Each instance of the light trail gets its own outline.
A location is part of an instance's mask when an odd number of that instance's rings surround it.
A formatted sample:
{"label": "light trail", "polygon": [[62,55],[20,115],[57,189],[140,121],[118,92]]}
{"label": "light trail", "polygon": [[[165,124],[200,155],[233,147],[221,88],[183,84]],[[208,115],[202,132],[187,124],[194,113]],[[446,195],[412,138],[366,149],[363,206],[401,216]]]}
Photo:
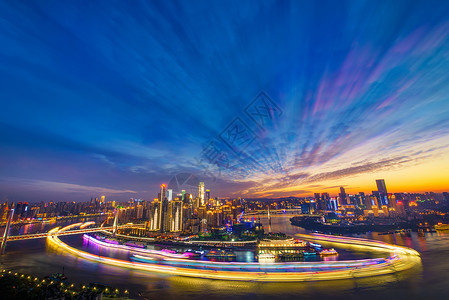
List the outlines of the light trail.
{"label": "light trail", "polygon": [[152,255],[158,257],[158,256],[176,258],[187,258],[189,257],[186,253],[185,255],[181,254],[173,253],[162,251],[146,249],[142,249],[134,247],[124,245],[107,243],[108,242],[101,241],[92,237],[88,235],[84,234],[83,238],[97,245],[104,247],[118,249],[126,251],[135,252],[144,254],[148,255]]}
{"label": "light trail", "polygon": [[277,263],[255,263],[233,262],[216,262],[210,261],[188,260],[186,255],[169,253],[161,251],[135,248],[131,246],[112,244],[99,240],[84,234],[84,238],[99,246],[107,248],[113,248],[131,252],[139,253],[145,255],[134,255],[134,259],[141,262],[153,263],[183,267],[210,269],[224,269],[247,270],[252,270],[259,269],[264,272],[269,269],[278,272],[282,270],[303,270],[321,271],[336,268],[361,267],[363,266],[384,263],[388,262],[388,259],[382,258],[345,261],[337,261],[329,263],[317,262],[311,262],[307,263],[301,262]]}
{"label": "light trail", "polygon": [[[80,229],[82,225],[83,227],[82,229],[70,230],[67,229],[59,234],[63,235],[68,235],[85,233],[92,232],[96,232],[100,231],[110,233],[106,230],[113,230],[113,227],[111,227],[85,228],[86,226],[93,225],[88,222],[85,223],[79,223],[70,225],[71,227],[68,229],[76,227],[80,224]],[[8,242],[20,240],[32,239],[41,238],[47,238],[48,232],[44,233],[28,234],[23,235],[9,236],[8,238]],[[123,225],[116,227],[121,229],[124,228],[141,228],[144,224],[134,224],[132,225]],[[122,235],[118,235],[116,236],[129,237]]]}
{"label": "light trail", "polygon": [[319,234],[311,234],[313,235],[305,234],[296,234],[296,236],[309,240],[324,242],[330,244],[335,244],[357,246],[355,247],[362,248],[372,251],[389,252],[406,255],[419,256],[419,253],[413,249],[391,244],[386,243],[381,241],[358,238],[355,238],[343,236],[338,236]]}
{"label": "light trail", "polygon": [[[67,226],[62,229],[57,228],[50,230],[47,238],[49,243],[67,252],[91,261],[129,269],[133,269],[172,275],[225,280],[262,281],[271,282],[310,281],[332,280],[365,277],[389,274],[408,269],[420,264],[419,254],[415,250],[372,240],[367,240],[320,235],[301,235],[302,239],[321,240],[358,246],[373,250],[391,253],[389,257],[381,259],[309,263],[284,263],[256,264],[239,263],[205,262],[174,258],[168,258],[161,261],[155,260],[151,257],[135,256],[140,260],[148,262],[129,261],[96,255],[74,248],[62,242],[58,237],[59,232],[67,230]],[[239,266],[238,270],[235,266]]]}
{"label": "light trail", "polygon": [[78,228],[83,229],[91,225],[93,225],[97,222],[93,221],[89,221],[91,222],[87,222],[83,224]]}

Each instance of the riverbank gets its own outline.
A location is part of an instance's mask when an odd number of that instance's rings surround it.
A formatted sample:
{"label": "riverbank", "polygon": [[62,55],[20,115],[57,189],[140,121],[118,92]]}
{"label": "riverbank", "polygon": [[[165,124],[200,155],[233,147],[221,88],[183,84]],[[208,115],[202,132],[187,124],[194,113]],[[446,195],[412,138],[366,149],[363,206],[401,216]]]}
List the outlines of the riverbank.
{"label": "riverbank", "polygon": [[387,224],[377,224],[373,223],[367,224],[368,223],[360,224],[332,224],[322,223],[317,221],[313,218],[301,217],[292,217],[290,219],[291,225],[297,226],[303,228],[307,230],[316,231],[324,233],[333,233],[350,234],[354,234],[372,232],[386,232],[400,230],[417,230],[417,227],[407,222],[398,221]]}
{"label": "riverbank", "polygon": [[128,299],[129,294],[128,290],[122,291],[116,288],[101,284],[96,283],[82,284],[76,284],[70,283],[64,275],[59,273],[40,278],[27,274],[15,272],[12,270],[2,269],[0,276],[0,289],[2,299],[79,299],[87,300],[90,299]]}

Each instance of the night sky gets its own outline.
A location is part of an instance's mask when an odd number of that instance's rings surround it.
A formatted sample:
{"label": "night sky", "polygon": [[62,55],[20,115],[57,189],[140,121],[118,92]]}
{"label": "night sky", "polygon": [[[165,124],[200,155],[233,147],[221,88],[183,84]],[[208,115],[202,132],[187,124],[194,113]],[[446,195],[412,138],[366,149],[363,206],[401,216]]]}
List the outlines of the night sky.
{"label": "night sky", "polygon": [[449,191],[449,1],[108,1],[47,1],[0,1],[0,201],[86,201],[104,194],[108,200],[124,200],[131,198],[154,199],[160,183],[168,183],[176,173],[181,181],[191,174],[211,188],[211,196],[274,197],[297,195],[305,196],[317,192],[337,193],[342,185],[349,193],[376,190],[375,179],[384,178],[390,192]]}

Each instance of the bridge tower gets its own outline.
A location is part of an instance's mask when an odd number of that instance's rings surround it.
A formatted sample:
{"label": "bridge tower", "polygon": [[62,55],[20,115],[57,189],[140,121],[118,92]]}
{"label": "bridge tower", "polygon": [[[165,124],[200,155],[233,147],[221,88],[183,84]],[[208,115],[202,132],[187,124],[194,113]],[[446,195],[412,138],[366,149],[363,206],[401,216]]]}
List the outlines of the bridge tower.
{"label": "bridge tower", "polygon": [[271,232],[271,222],[270,207],[270,203],[268,206],[268,218],[269,228],[269,232]]}
{"label": "bridge tower", "polygon": [[8,213],[8,221],[5,230],[3,238],[1,245],[1,254],[4,254],[5,252],[6,244],[9,233],[11,223],[14,213],[14,208],[11,208]]}
{"label": "bridge tower", "polygon": [[115,210],[115,214],[113,226],[113,236],[115,236],[118,224],[118,212],[117,207]]}

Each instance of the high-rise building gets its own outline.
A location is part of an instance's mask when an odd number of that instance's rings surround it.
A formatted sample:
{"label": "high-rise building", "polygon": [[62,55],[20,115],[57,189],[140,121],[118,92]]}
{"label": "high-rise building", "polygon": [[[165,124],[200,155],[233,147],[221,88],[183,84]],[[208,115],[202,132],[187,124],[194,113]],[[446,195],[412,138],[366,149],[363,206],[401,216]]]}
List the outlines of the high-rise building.
{"label": "high-rise building", "polygon": [[208,188],[205,192],[205,202],[208,202],[210,198],[210,191]]}
{"label": "high-rise building", "polygon": [[183,230],[183,215],[182,213],[183,209],[183,205],[182,201],[178,200],[174,200],[170,202],[170,221],[171,225],[170,227],[170,231],[174,232],[178,232]]}
{"label": "high-rise building", "polygon": [[166,198],[166,185],[164,184],[162,184],[161,187],[160,197],[159,200],[162,201]]}
{"label": "high-rise building", "polygon": [[172,189],[168,189],[167,192],[167,197],[168,201],[172,201],[173,199],[173,191]]}
{"label": "high-rise building", "polygon": [[143,206],[141,205],[137,205],[135,209],[136,219],[138,219],[138,220],[143,218]]}
{"label": "high-rise building", "polygon": [[370,204],[370,206],[366,206],[366,200],[365,193],[363,192],[359,192],[360,205],[364,205],[368,208],[372,207],[371,206]]}
{"label": "high-rise building", "polygon": [[442,194],[444,199],[446,202],[446,206],[449,206],[449,193],[447,192],[443,192]]}
{"label": "high-rise building", "polygon": [[387,195],[388,201],[388,202],[392,208],[397,209],[397,205],[396,196],[393,194],[389,194]]}
{"label": "high-rise building", "polygon": [[382,205],[382,206],[381,208],[384,214],[384,216],[388,217],[389,215],[389,210],[387,205]]}
{"label": "high-rise building", "polygon": [[183,190],[181,192],[181,201],[184,203],[188,203],[188,201],[186,201],[186,192],[187,191]]}
{"label": "high-rise building", "polygon": [[322,193],[321,195],[323,206],[323,210],[327,210],[331,209],[330,206],[330,198],[329,193],[325,192],[326,193]]}
{"label": "high-rise building", "polygon": [[347,197],[344,187],[340,187],[340,192],[339,197],[340,195],[340,201],[341,205],[345,205],[349,204],[347,202]]}
{"label": "high-rise building", "polygon": [[[153,211],[152,213],[154,221],[158,220],[157,221],[157,225],[154,230],[158,230],[162,232],[166,232],[170,230],[170,219],[169,202],[167,198],[167,191],[166,186],[167,185],[163,184],[161,186],[161,190],[159,194],[159,200],[157,204],[155,202],[153,208],[152,206]],[[153,227],[150,223],[150,228],[154,228]],[[157,219],[156,216],[156,212],[157,214]]]}
{"label": "high-rise building", "polygon": [[364,204],[367,209],[371,209],[373,205],[377,205],[375,199],[375,197],[374,196],[368,195],[369,196],[365,196],[365,200]]}
{"label": "high-rise building", "polygon": [[197,215],[200,220],[202,220],[206,218],[206,212],[207,210],[205,206],[202,206],[197,209]]}
{"label": "high-rise building", "polygon": [[348,204],[355,205],[353,206],[358,206],[357,201],[358,203],[358,195],[348,195],[347,198],[348,200]]}
{"label": "high-rise building", "polygon": [[387,190],[386,186],[385,181],[384,179],[378,179],[377,181],[376,179],[377,189],[378,187],[378,192],[381,193],[387,194]]}
{"label": "high-rise building", "polygon": [[325,210],[323,203],[322,198],[319,193],[314,193],[314,197],[317,209],[318,210]]}
{"label": "high-rise building", "polygon": [[380,193],[378,192],[380,191],[372,191],[372,195],[375,197],[377,204],[379,208],[383,205],[382,202],[382,197]]}
{"label": "high-rise building", "polygon": [[200,182],[199,185],[198,197],[199,199],[199,205],[202,206],[205,202],[205,189],[204,182]]}
{"label": "high-rise building", "polygon": [[223,219],[225,223],[231,222],[232,220],[232,210],[230,206],[228,205],[224,205],[221,207],[222,211]]}
{"label": "high-rise building", "polygon": [[150,205],[150,220],[149,229],[151,231],[156,231],[160,230],[160,219],[161,221],[160,214],[161,206],[160,208],[161,201],[160,203],[159,199],[154,199],[154,200]]}
{"label": "high-rise building", "polygon": [[161,205],[161,212],[160,231],[162,232],[166,232],[170,231],[170,215],[171,217],[170,211],[170,207],[169,202],[166,197],[162,202]]}
{"label": "high-rise building", "polygon": [[333,197],[329,199],[329,209],[334,211],[338,210],[338,202],[336,198]]}
{"label": "high-rise building", "polygon": [[212,227],[216,227],[217,228],[221,226],[223,220],[221,211],[217,209],[216,208],[213,212],[212,224],[211,225]]}

